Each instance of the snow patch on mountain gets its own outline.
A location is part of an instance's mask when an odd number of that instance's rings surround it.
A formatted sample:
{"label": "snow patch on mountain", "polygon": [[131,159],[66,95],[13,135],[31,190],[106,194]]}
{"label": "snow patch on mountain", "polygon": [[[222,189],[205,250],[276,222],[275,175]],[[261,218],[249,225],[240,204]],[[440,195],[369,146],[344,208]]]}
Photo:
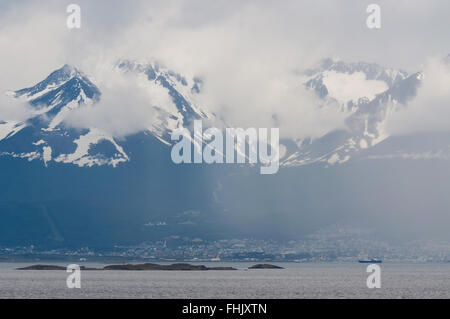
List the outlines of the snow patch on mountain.
{"label": "snow patch on mountain", "polygon": [[378,94],[387,90],[388,86],[386,82],[378,80],[368,80],[363,72],[355,72],[350,74],[344,73],[340,73],[332,70],[323,72],[323,83],[327,88],[329,96],[335,98],[341,105],[350,102],[357,104],[359,99],[364,98],[371,100]]}
{"label": "snow patch on mountain", "polygon": [[27,126],[25,125],[27,124],[14,121],[7,121],[9,122],[4,121],[0,121],[0,140],[14,136],[14,135],[25,127]]}
{"label": "snow patch on mountain", "polygon": [[[77,145],[75,152],[68,154],[60,154],[55,160],[55,162],[72,163],[81,167],[85,166],[90,167],[97,165],[109,165],[116,167],[119,163],[129,161],[129,157],[124,151],[122,147],[118,145],[112,137],[96,129],[92,129],[86,134],[81,136],[73,142]],[[116,151],[112,158],[107,158],[97,157],[90,154],[89,153],[91,146],[99,143],[101,141],[108,141],[115,147]]]}
{"label": "snow patch on mountain", "polygon": [[47,166],[47,162],[51,161],[52,157],[52,151],[51,147],[47,146],[44,146],[43,149],[43,153],[42,155],[45,166]]}

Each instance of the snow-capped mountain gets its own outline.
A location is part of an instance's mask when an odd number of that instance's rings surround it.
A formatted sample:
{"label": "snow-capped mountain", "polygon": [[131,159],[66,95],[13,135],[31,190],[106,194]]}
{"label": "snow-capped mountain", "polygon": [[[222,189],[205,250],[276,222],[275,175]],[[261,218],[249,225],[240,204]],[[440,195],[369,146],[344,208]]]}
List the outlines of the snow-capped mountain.
{"label": "snow-capped mountain", "polygon": [[[42,160],[46,166],[51,161],[59,163],[71,163],[79,166],[108,165],[115,167],[120,163],[129,161],[130,157],[124,148],[125,141],[119,141],[109,134],[95,127],[79,130],[66,125],[65,120],[71,116],[72,112],[83,105],[94,107],[101,98],[101,93],[98,87],[83,73],[76,68],[65,64],[63,67],[53,72],[45,79],[32,87],[8,93],[11,97],[30,103],[32,110],[32,116],[27,120],[22,122],[8,121],[0,121],[0,155],[9,156],[31,160]],[[154,126],[149,127],[147,131],[159,138],[161,142],[168,144],[170,131],[177,127],[188,124],[191,120],[207,117],[207,114],[194,106],[193,97],[199,90],[200,81],[196,79],[190,81],[175,73],[161,67],[157,64],[144,64],[128,61],[121,61],[116,67],[122,72],[144,73],[148,79],[165,88],[174,105],[174,109],[165,109],[156,105],[158,120]]]}
{"label": "snow-capped mountain", "polygon": [[154,62],[141,62],[126,60],[122,60],[117,64],[117,68],[123,72],[137,74],[144,74],[148,80],[166,89],[168,94],[173,102],[174,108],[170,109],[159,106],[155,106],[159,114],[158,119],[160,120],[155,124],[149,130],[163,142],[170,145],[169,132],[178,127],[188,126],[193,120],[212,117],[197,106],[196,96],[200,91],[202,85],[202,81],[196,78],[192,79],[187,78]]}
{"label": "snow-capped mountain", "polygon": [[[30,160],[41,159],[46,165],[51,161],[75,164],[79,166],[87,166],[107,164],[115,166],[119,163],[130,159],[112,137],[96,129],[76,130],[65,125],[64,120],[70,115],[72,111],[84,104],[93,105],[100,99],[101,94],[98,88],[79,70],[66,64],[63,67],[53,72],[45,79],[32,87],[23,89],[10,93],[14,97],[28,102],[33,107],[32,116],[28,120],[20,123],[4,122],[1,126],[2,135],[0,141],[1,154]],[[94,145],[104,149],[95,148]]]}
{"label": "snow-capped mountain", "polygon": [[309,70],[305,73],[306,79],[304,83],[307,88],[314,90],[321,99],[337,102],[343,111],[349,112],[346,122],[347,129],[331,132],[317,139],[304,139],[296,141],[294,145],[288,143],[290,152],[282,159],[281,166],[293,166],[321,162],[330,165],[346,162],[361,151],[376,145],[388,137],[384,125],[389,114],[395,110],[398,104],[405,105],[414,96],[422,78],[422,73],[417,73],[410,75],[404,71],[386,68],[377,65],[362,62],[358,63],[348,63],[327,59],[322,62],[319,68]]}
{"label": "snow-capped mountain", "polygon": [[325,59],[320,63],[319,67],[305,71],[305,74],[308,78],[305,84],[308,88],[314,89],[319,96],[323,98],[327,97],[332,98],[350,108],[359,102],[359,99],[368,100],[373,99],[376,95],[385,91],[409,76],[405,71],[388,68],[384,68],[376,64],[363,62],[355,63],[347,63],[342,61],[330,59]]}
{"label": "snow-capped mountain", "polygon": [[[319,138],[281,141],[286,147],[286,153],[281,160],[280,166],[295,166],[321,162],[326,166],[345,162],[360,155],[364,151],[377,145],[389,137],[385,128],[386,118],[399,107],[407,107],[408,101],[414,97],[423,77],[422,73],[409,74],[405,71],[382,67],[371,63],[348,63],[336,60],[326,59],[317,67],[306,71],[302,74],[301,83],[316,94],[327,103],[333,103],[349,116],[346,119],[346,129],[333,131]],[[115,167],[119,164],[130,161],[131,156],[127,151],[126,140],[119,140],[107,133],[95,127],[80,130],[67,126],[65,122],[74,110],[84,105],[95,107],[102,97],[100,90],[89,78],[75,67],[67,65],[51,73],[46,79],[32,87],[8,93],[12,97],[29,103],[33,109],[31,118],[22,122],[0,120],[0,155],[43,161],[46,166],[50,162],[74,164],[80,166],[109,165]],[[162,144],[171,145],[170,134],[175,127],[188,126],[194,120],[214,117],[198,106],[198,96],[203,84],[202,80],[194,78],[190,79],[155,62],[139,62],[128,60],[121,60],[115,66],[117,72],[129,75],[144,76],[145,80],[163,89],[171,101],[171,105],[153,105],[157,115],[152,125],[142,132],[155,136]]]}

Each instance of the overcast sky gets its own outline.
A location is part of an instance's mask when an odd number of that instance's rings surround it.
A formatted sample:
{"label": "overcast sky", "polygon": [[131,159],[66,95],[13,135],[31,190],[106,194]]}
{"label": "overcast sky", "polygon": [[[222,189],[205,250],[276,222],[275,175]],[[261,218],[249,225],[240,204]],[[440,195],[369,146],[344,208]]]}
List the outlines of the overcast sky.
{"label": "overcast sky", "polygon": [[[370,1],[353,0],[345,1],[282,1],[238,1],[228,0],[204,1],[200,0],[150,1],[131,0],[126,2],[114,0],[80,1],[25,1],[3,0],[0,4],[1,28],[3,37],[3,31],[16,27],[17,34],[31,42],[39,40],[30,36],[44,32],[49,34],[40,34],[40,39],[49,41],[42,44],[58,45],[59,39],[51,34],[61,35],[66,41],[75,41],[83,38],[105,48],[110,47],[125,30],[146,21],[154,28],[145,30],[149,39],[159,39],[161,28],[181,31],[195,31],[199,32],[212,26],[253,26],[253,31],[272,41],[277,37],[295,42],[298,49],[309,50],[315,48],[325,47],[324,52],[349,60],[373,61],[385,65],[413,70],[425,60],[428,56],[450,51],[449,37],[450,23],[447,16],[450,11],[450,2],[443,0],[420,1],[422,0]],[[65,32],[66,6],[71,3],[78,3],[82,9],[83,29],[76,32]],[[368,15],[365,10],[369,3],[378,3],[382,11],[382,28],[378,30],[369,30],[364,23]],[[74,57],[66,51],[66,59]],[[51,50],[42,46],[41,50]],[[264,35],[269,29],[271,34]],[[54,58],[54,52],[48,58]],[[58,46],[67,45],[60,42]],[[236,37],[243,36],[238,33]]]}
{"label": "overcast sky", "polygon": [[[334,57],[350,62],[364,61],[414,72],[429,64],[428,60],[450,54],[450,21],[448,17],[450,2],[445,0],[347,1],[242,1],[177,0],[173,1],[86,1],[77,1],[82,11],[82,26],[80,30],[68,30],[66,26],[66,6],[74,1],[23,1],[3,0],[0,4],[0,91],[13,90],[33,85],[54,70],[66,63],[75,65],[94,78],[96,85],[107,87],[108,73],[101,73],[102,65],[114,63],[119,58],[140,59],[155,59],[188,77],[200,76],[208,80],[204,100],[214,112],[222,112],[239,125],[251,125],[253,119],[261,127],[271,126],[272,114],[276,112],[285,129],[282,134],[299,137],[319,135],[343,125],[343,116],[331,108],[317,111],[315,98],[298,88],[291,71],[311,67],[324,57]],[[381,29],[368,29],[366,8],[371,2],[381,5]],[[449,100],[445,93],[440,103],[445,108]],[[410,120],[422,117],[418,111]],[[5,100],[2,94],[0,101],[3,105]],[[135,103],[142,103],[141,96]],[[430,87],[429,94],[434,94]]]}

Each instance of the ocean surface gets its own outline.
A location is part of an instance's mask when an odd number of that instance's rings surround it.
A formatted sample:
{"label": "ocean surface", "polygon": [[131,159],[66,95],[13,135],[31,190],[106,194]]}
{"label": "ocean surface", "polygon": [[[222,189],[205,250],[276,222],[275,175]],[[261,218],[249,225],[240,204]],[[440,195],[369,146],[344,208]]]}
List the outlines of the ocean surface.
{"label": "ocean surface", "polygon": [[[369,275],[366,271],[367,265],[355,263],[273,263],[286,268],[281,270],[245,270],[254,263],[199,263],[209,266],[230,266],[240,269],[235,271],[81,271],[81,289],[68,289],[66,283],[68,274],[64,271],[20,271],[15,268],[32,265],[29,263],[0,263],[0,298],[209,298],[418,298],[450,298],[450,263],[442,264],[397,264],[385,263],[381,264],[381,288],[369,289],[365,283]],[[79,263],[89,267],[102,267],[105,265],[90,263]]]}

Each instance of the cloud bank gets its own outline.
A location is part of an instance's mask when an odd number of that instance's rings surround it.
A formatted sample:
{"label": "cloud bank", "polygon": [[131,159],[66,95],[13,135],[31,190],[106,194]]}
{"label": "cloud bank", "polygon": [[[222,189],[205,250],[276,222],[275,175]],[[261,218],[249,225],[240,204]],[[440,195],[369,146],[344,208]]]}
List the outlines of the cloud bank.
{"label": "cloud bank", "polygon": [[[450,52],[448,13],[450,5],[447,1],[429,1],[426,5],[420,1],[379,1],[382,11],[382,29],[370,30],[365,26],[367,2],[348,1],[345,6],[338,2],[319,0],[312,7],[310,1],[286,1],[279,3],[268,1],[166,1],[79,1],[82,11],[82,29],[69,31],[65,26],[67,2],[48,1],[44,4],[33,1],[16,2],[7,0],[0,5],[0,62],[2,69],[0,91],[18,89],[35,84],[53,70],[67,63],[80,67],[102,91],[102,102],[94,108],[84,108],[74,113],[67,122],[73,126],[95,126],[122,137],[154,124],[156,114],[152,108],[159,103],[172,107],[165,91],[134,78],[114,74],[113,67],[118,60],[124,58],[141,60],[158,61],[186,77],[199,77],[205,81],[199,101],[201,107],[233,126],[254,127],[280,127],[281,137],[302,138],[308,136],[316,137],[338,128],[343,128],[346,115],[337,105],[325,104],[302,86],[302,80],[297,71],[310,67],[324,57],[339,57],[348,61],[362,60],[415,71],[420,63],[430,54]],[[420,105],[429,104],[437,105],[433,112],[444,111],[446,98],[444,90],[440,93],[432,91],[437,85],[425,83],[410,114],[406,116],[401,112],[392,117],[392,134],[407,132],[406,125],[444,128],[447,124],[444,119],[419,114]],[[1,97],[0,117],[25,117],[27,110],[7,107],[8,98]],[[447,81],[446,77],[430,66],[426,78]],[[414,118],[422,120],[421,124],[415,122]]]}
{"label": "cloud bank", "polygon": [[389,133],[395,135],[400,135],[418,132],[429,132],[450,131],[450,59],[434,58],[428,60],[424,67],[422,84],[418,90],[417,95],[406,107],[402,107],[388,117],[386,126]]}

